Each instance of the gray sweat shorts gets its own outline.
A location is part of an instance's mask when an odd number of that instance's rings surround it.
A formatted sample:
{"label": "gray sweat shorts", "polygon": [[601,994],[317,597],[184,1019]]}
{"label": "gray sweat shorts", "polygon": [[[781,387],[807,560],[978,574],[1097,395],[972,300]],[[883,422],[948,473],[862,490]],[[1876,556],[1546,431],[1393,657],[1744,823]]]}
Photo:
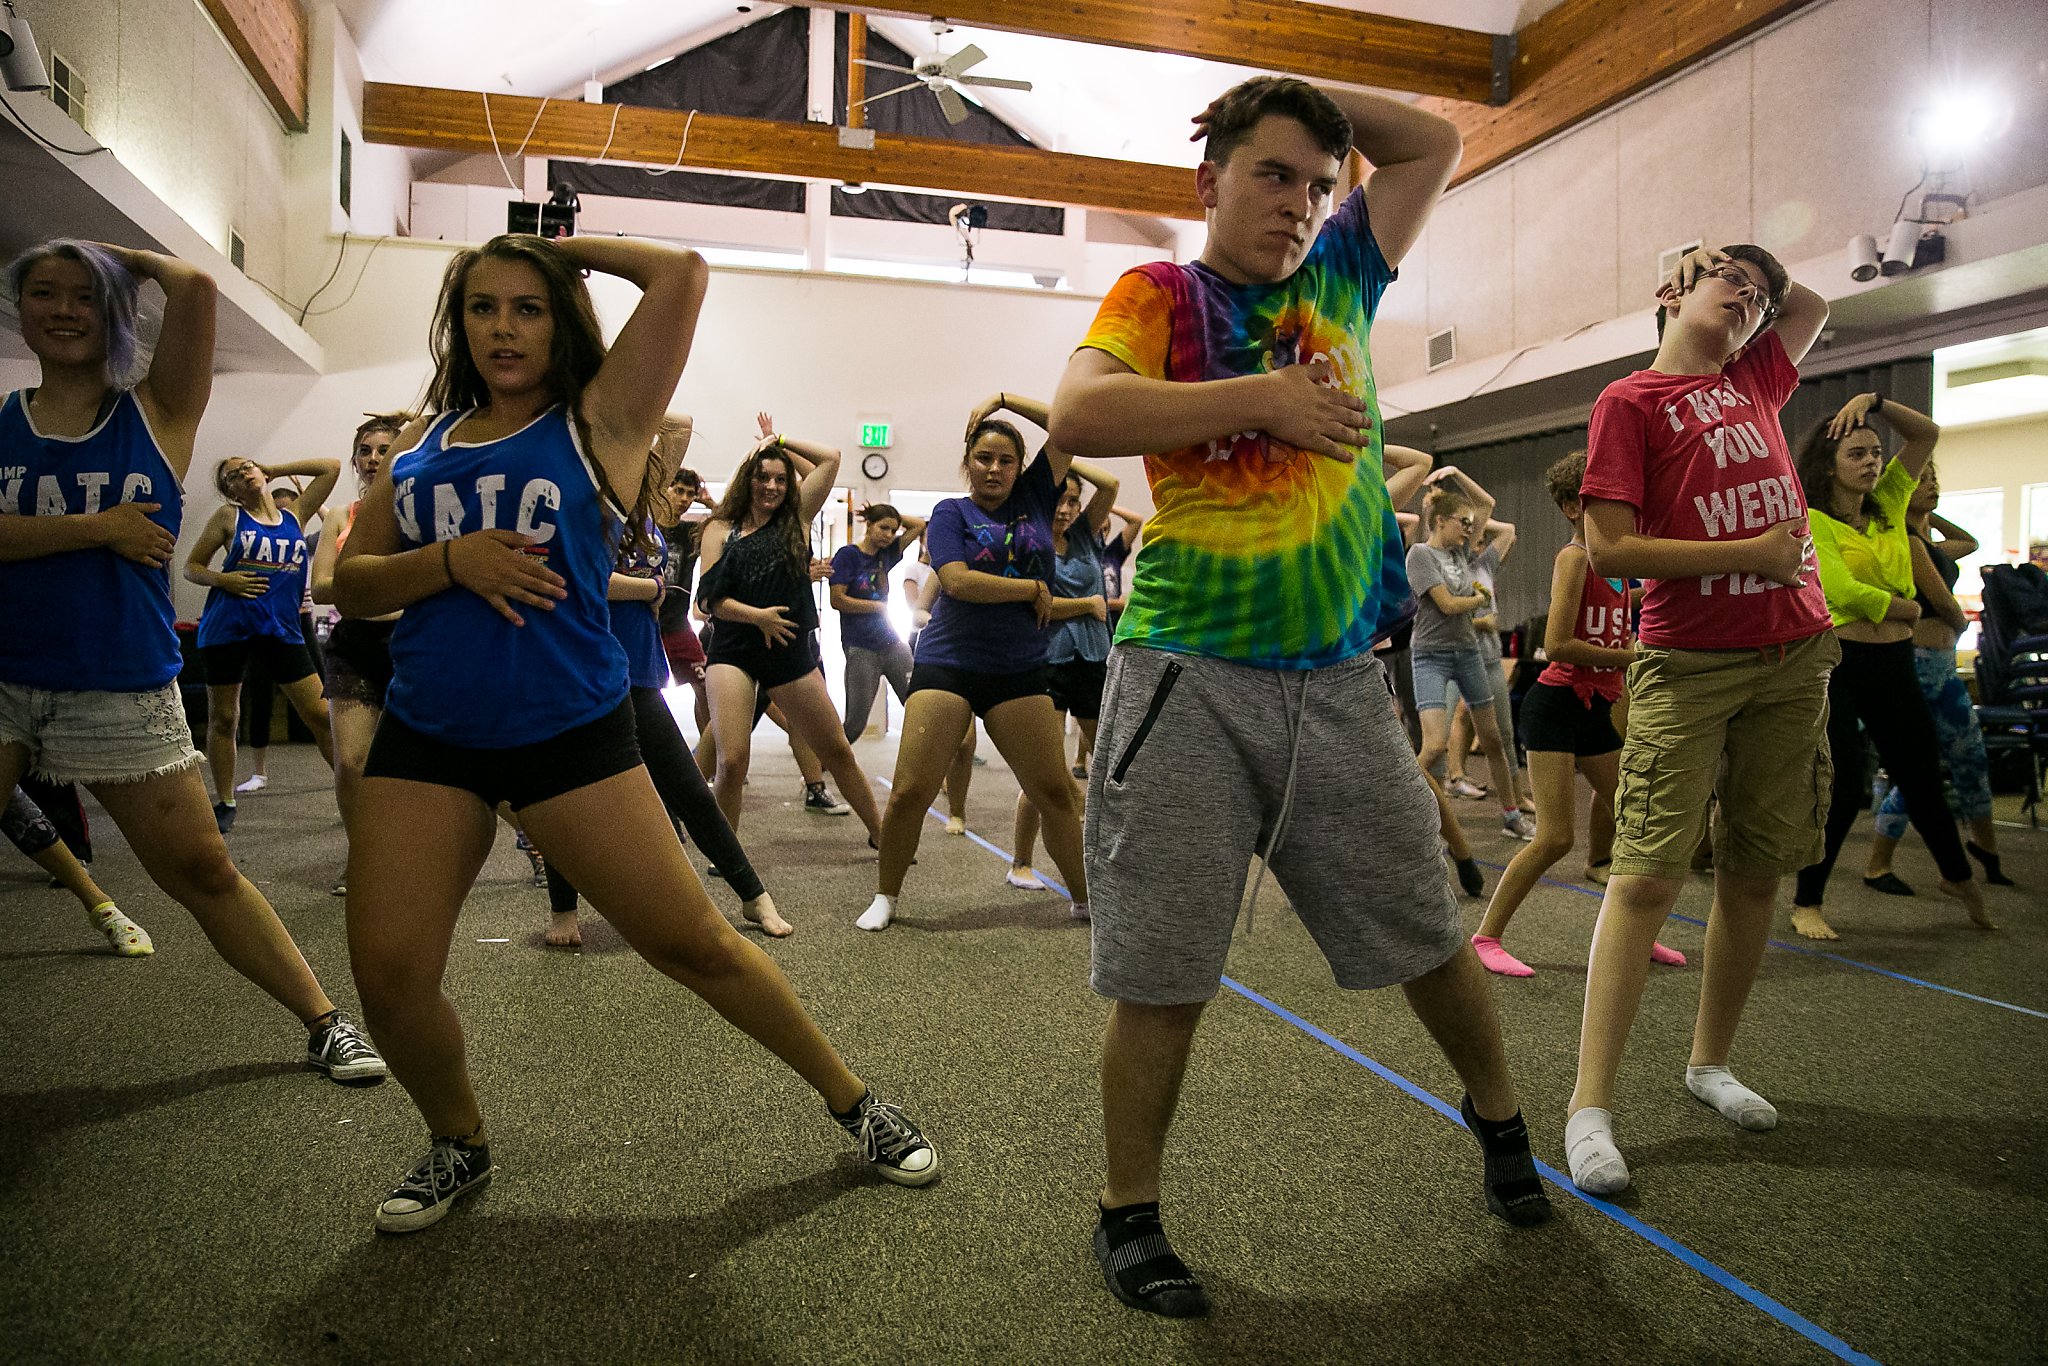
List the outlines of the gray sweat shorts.
{"label": "gray sweat shorts", "polygon": [[1110,999],[1160,1005],[1197,1003],[1216,996],[1253,857],[1274,832],[1288,781],[1290,716],[1300,716],[1292,805],[1268,868],[1326,957],[1339,987],[1361,989],[1407,982],[1446,963],[1466,941],[1439,842],[1437,808],[1398,718],[1385,668],[1369,655],[1311,671],[1275,672],[1208,658],[1121,645],[1112,650],[1088,793],[1085,850],[1092,922],[1092,988]]}

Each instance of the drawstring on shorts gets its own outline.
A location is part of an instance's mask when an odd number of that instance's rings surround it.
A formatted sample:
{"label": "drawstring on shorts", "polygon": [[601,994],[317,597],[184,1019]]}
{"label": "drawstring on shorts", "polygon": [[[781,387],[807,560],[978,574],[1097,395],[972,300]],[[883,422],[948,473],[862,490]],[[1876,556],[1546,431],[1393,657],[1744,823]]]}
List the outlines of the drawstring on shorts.
{"label": "drawstring on shorts", "polygon": [[1306,709],[1306,696],[1311,674],[1302,672],[1300,690],[1291,696],[1287,684],[1288,673],[1279,670],[1274,676],[1281,692],[1289,742],[1289,764],[1281,801],[1272,830],[1263,849],[1259,851],[1260,865],[1242,909],[1247,939],[1251,935],[1257,897],[1265,875],[1284,840],[1295,792],[1302,727]]}

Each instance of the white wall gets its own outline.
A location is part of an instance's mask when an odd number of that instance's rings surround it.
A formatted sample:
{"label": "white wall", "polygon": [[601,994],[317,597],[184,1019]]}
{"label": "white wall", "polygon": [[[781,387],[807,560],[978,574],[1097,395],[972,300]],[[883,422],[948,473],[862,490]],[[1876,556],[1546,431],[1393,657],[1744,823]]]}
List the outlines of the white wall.
{"label": "white wall", "polygon": [[[1944,492],[1996,488],[2004,492],[2004,531],[1999,544],[1987,544],[1980,563],[2024,561],[2027,554],[2026,532],[2021,519],[2022,494],[2025,486],[2048,484],[2048,414],[2010,421],[1944,429],[1935,456]],[[2048,539],[2048,528],[2032,528],[2035,539]]]}

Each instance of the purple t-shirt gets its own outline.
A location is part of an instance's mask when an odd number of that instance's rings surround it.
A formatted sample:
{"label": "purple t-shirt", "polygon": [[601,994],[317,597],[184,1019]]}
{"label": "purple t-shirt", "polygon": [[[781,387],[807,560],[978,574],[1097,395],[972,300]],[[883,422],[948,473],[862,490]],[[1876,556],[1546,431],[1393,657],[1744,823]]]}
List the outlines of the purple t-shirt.
{"label": "purple t-shirt", "polygon": [[[1008,499],[991,513],[966,497],[943,500],[935,509],[925,535],[933,570],[958,562],[970,570],[1010,578],[1036,578],[1051,587],[1056,563],[1051,522],[1059,491],[1043,449],[1020,474]],[[1015,674],[1043,666],[1049,642],[1029,602],[977,603],[960,601],[940,592],[929,625],[919,634],[916,661],[977,672]]]}
{"label": "purple t-shirt", "polygon": [[[867,601],[887,602],[889,573],[903,557],[901,535],[877,555],[870,555],[857,543],[841,547],[833,557],[830,584],[845,586],[849,596]],[[863,648],[881,651],[899,642],[886,614],[841,612],[841,642],[845,648]]]}

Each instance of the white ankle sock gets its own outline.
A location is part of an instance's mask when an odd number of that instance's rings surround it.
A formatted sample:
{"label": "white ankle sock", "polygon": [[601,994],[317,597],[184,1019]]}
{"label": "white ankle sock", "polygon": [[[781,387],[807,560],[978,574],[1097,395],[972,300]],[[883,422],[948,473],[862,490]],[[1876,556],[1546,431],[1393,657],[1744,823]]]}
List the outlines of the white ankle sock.
{"label": "white ankle sock", "polygon": [[1090,920],[1089,904],[1086,900],[1070,902],[1069,913],[1072,919],[1083,921]]}
{"label": "white ankle sock", "polygon": [[1686,1076],[1687,1089],[1699,1100],[1717,1110],[1725,1119],[1747,1130],[1761,1132],[1775,1129],[1779,1115],[1768,1101],[1736,1080],[1727,1066],[1688,1066]]}
{"label": "white ankle sock", "polygon": [[870,931],[880,931],[889,925],[896,910],[897,897],[878,893],[868,908],[855,922],[858,929]]}
{"label": "white ankle sock", "polygon": [[1613,1141],[1611,1113],[1605,1109],[1586,1107],[1568,1117],[1566,1135],[1568,1161],[1574,1186],[1595,1195],[1612,1195],[1626,1189],[1630,1183],[1629,1170]]}
{"label": "white ankle sock", "polygon": [[1032,891],[1046,890],[1046,886],[1032,869],[1019,870],[1013,866],[1006,874],[1006,882],[1013,888]]}

